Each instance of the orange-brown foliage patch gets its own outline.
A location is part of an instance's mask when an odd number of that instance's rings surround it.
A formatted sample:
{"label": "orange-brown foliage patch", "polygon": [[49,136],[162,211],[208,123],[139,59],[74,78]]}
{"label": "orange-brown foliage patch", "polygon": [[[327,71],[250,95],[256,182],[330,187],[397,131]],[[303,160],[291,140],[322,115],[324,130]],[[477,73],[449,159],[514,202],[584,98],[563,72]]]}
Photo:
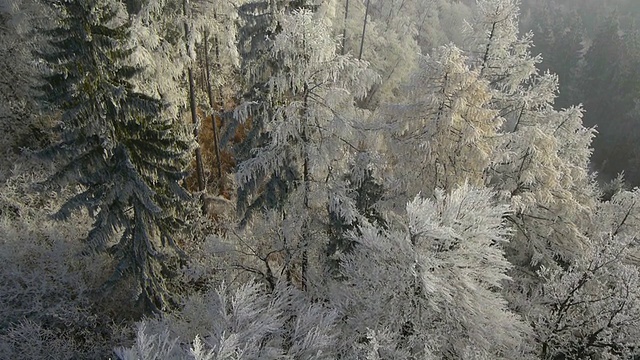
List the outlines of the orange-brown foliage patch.
{"label": "orange-brown foliage patch", "polygon": [[[230,146],[240,143],[245,140],[247,133],[251,126],[250,120],[239,126],[227,147],[220,147],[220,162],[222,174],[218,174],[218,161],[215,150],[214,131],[214,123],[219,137],[228,125],[220,116],[216,115],[213,122],[212,115],[206,115],[202,109],[198,109],[198,117],[202,119],[198,141],[200,145],[203,160],[205,179],[207,186],[207,192],[214,195],[220,195],[227,199],[231,199],[233,193],[230,185],[226,180],[231,172],[232,173],[236,165],[236,160],[233,156]],[[195,155],[192,161],[192,169],[194,169],[187,179],[187,185],[190,190],[197,190],[197,176],[195,170],[196,166]],[[225,103],[225,109],[231,109],[236,106],[234,101],[228,100]]]}

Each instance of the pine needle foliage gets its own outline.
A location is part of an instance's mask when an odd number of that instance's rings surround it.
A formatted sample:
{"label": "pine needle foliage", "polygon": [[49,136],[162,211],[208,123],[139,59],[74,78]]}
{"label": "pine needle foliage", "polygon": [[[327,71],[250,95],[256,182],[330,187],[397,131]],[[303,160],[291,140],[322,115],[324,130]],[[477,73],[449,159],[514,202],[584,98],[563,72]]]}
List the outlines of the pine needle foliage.
{"label": "pine needle foliage", "polygon": [[129,37],[129,23],[118,14],[115,4],[107,0],[67,0],[50,2],[51,7],[61,15],[57,27],[49,31],[51,46],[39,55],[48,63],[50,72],[45,76],[47,100],[53,109],[60,111],[61,120],[58,128],[60,141],[41,154],[60,165],[45,184],[52,187],[76,186],[80,191],[65,202],[54,216],[62,221],[78,210],[85,209],[96,219],[87,237],[87,251],[110,251],[120,262],[104,288],[109,288],[125,275],[134,275],[140,288],[138,301],[144,311],[159,311],[172,303],[165,278],[171,271],[169,248],[172,254],[182,254],[174,237],[184,225],[190,196],[178,183],[185,177],[193,141],[187,130],[162,114],[165,106],[161,101],[136,91],[129,80],[142,69],[126,65],[134,50],[126,45]]}

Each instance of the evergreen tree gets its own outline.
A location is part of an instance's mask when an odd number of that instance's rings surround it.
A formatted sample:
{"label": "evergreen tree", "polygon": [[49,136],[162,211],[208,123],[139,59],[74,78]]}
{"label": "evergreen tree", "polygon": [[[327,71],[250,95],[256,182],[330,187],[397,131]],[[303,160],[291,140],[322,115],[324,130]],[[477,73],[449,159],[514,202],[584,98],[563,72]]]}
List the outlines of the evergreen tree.
{"label": "evergreen tree", "polygon": [[[238,164],[251,158],[252,149],[265,146],[268,141],[264,120],[274,115],[268,86],[270,74],[281,70],[283,64],[271,56],[270,47],[274,37],[283,31],[283,27],[280,22],[282,16],[300,8],[304,2],[262,1],[250,1],[239,7],[239,15],[242,20],[242,26],[238,34],[238,50],[241,55],[240,70],[244,78],[245,92],[243,96],[244,103],[234,113],[234,123],[228,129],[227,134],[223,139],[234,135],[237,128],[250,122],[250,127],[245,140],[234,149]],[[242,184],[238,190],[237,209],[243,226],[257,212],[264,208],[282,208],[286,195],[293,187],[295,170],[284,163],[284,168],[275,176],[256,175],[251,181]],[[268,113],[268,116],[254,116]]]}
{"label": "evergreen tree", "polygon": [[342,340],[346,350],[345,359],[371,358],[376,359],[523,359],[523,340],[527,338],[528,326],[509,310],[499,291],[508,277],[505,272],[511,266],[503,254],[502,246],[507,240],[509,232],[505,225],[503,217],[508,208],[492,201],[493,193],[464,184],[447,194],[439,190],[434,192],[433,200],[417,197],[406,205],[406,212],[387,230],[363,225],[360,234],[353,236],[357,244],[353,251],[343,257],[343,269],[344,281],[333,295],[345,315],[344,324],[346,336]]}
{"label": "evergreen tree", "polygon": [[105,285],[112,285],[125,275],[133,274],[139,287],[139,302],[144,310],[160,310],[171,304],[166,278],[170,276],[174,264],[169,249],[181,254],[175,237],[187,220],[185,203],[190,197],[178,183],[185,177],[192,137],[172,119],[163,116],[164,103],[135,90],[129,79],[141,69],[126,65],[133,50],[128,45],[130,23],[119,14],[116,3],[103,0],[51,2],[52,8],[61,15],[60,25],[51,31],[50,47],[40,54],[50,67],[44,89],[51,106],[60,111],[59,141],[44,153],[61,165],[47,183],[54,186],[78,185],[79,192],[65,202],[55,215],[61,219],[68,219],[74,211],[84,208],[96,217],[87,239],[88,249],[92,251],[108,250],[118,261],[117,268]]}
{"label": "evergreen tree", "polygon": [[333,207],[329,207],[329,222],[327,226],[328,241],[326,254],[330,272],[331,271],[334,275],[339,268],[341,255],[352,252],[356,244],[351,235],[353,232],[360,233],[360,227],[366,224],[372,224],[381,228],[386,228],[387,223],[380,209],[380,203],[386,191],[380,180],[375,177],[370,157],[363,153],[363,156],[357,156],[350,168],[345,180],[347,201],[352,202],[357,213],[362,215],[362,219],[341,215],[340,209]]}
{"label": "evergreen tree", "polygon": [[[555,269],[543,268],[539,273],[545,281],[532,291],[528,304],[520,304],[524,314],[532,320],[538,355],[542,359],[572,358],[577,359],[590,358],[630,359],[639,356],[640,295],[638,291],[639,274],[638,267],[640,257],[636,238],[640,217],[638,206],[639,194],[637,189],[632,192],[619,190],[610,201],[600,203],[594,214],[592,224],[583,230],[595,245],[583,254],[567,269]],[[544,304],[544,306],[530,306],[534,304]]]}
{"label": "evergreen tree", "polygon": [[557,86],[557,77],[549,73],[539,74],[536,68],[541,59],[530,54],[532,33],[519,38],[518,31],[519,0],[481,0],[479,4],[475,27],[474,50],[479,51],[476,59],[481,77],[489,81],[492,92],[490,107],[506,120],[500,138],[500,144],[495,152],[486,182],[497,188],[513,206],[515,213],[509,217],[517,230],[511,254],[519,257],[509,259],[526,267],[543,261],[549,264],[558,259],[568,260],[573,257],[576,248],[585,248],[588,244],[580,229],[582,223],[594,205],[595,193],[588,171],[588,163],[591,152],[589,146],[595,132],[582,126],[582,112],[578,107],[560,111],[553,109]]}
{"label": "evergreen tree", "polygon": [[354,134],[354,124],[357,120],[354,99],[363,96],[375,77],[368,72],[364,63],[336,53],[336,43],[332,37],[327,23],[322,19],[315,18],[313,13],[307,10],[280,15],[278,21],[282,29],[269,44],[265,61],[275,61],[281,64],[273,69],[265,85],[265,101],[258,105],[264,110],[253,114],[261,125],[264,145],[253,149],[253,156],[238,165],[237,179],[241,187],[254,183],[269,184],[271,179],[286,179],[288,188],[283,194],[274,193],[270,187],[265,188],[267,196],[281,195],[278,209],[282,210],[285,203],[288,207],[284,213],[295,232],[285,234],[290,248],[301,255],[297,260],[302,276],[302,285],[306,287],[307,253],[315,227],[325,218],[327,206],[331,209],[340,209],[340,215],[353,221],[355,211],[345,193],[344,174],[352,154],[358,151],[358,138]]}
{"label": "evergreen tree", "polygon": [[450,45],[437,49],[432,57],[424,57],[418,73],[414,75],[403,104],[388,107],[385,114],[392,130],[388,156],[395,184],[390,184],[389,188],[396,189],[401,197],[399,203],[403,203],[420,192],[429,197],[437,187],[447,192],[466,182],[479,186],[485,183],[485,173],[491,162],[498,144],[497,133],[502,125],[503,119],[497,115],[497,111],[490,109],[491,92],[486,80],[479,78],[479,72],[470,69],[465,63],[466,59],[457,47]]}

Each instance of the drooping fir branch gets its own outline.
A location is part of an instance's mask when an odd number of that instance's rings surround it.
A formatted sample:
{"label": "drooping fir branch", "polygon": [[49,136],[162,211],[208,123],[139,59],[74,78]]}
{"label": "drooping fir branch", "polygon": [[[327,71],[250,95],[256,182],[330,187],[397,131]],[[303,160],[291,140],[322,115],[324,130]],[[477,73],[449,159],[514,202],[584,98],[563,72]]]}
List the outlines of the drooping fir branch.
{"label": "drooping fir branch", "polygon": [[71,0],[51,3],[62,14],[58,27],[50,31],[50,46],[39,55],[49,64],[50,74],[45,77],[46,99],[53,110],[61,113],[59,131],[61,141],[42,153],[60,166],[45,184],[52,186],[81,185],[81,192],[64,203],[55,216],[63,220],[79,209],[86,208],[96,219],[87,238],[87,251],[109,250],[120,262],[105,286],[111,286],[125,275],[134,275],[140,288],[139,301],[145,311],[158,311],[170,305],[171,298],[165,277],[171,272],[173,255],[182,254],[174,238],[185,225],[190,196],[178,183],[188,174],[189,154],[193,147],[192,135],[172,119],[162,117],[165,103],[135,91],[129,80],[141,70],[125,65],[134,50],[126,45],[129,37],[129,23],[117,17],[116,4],[108,0]]}

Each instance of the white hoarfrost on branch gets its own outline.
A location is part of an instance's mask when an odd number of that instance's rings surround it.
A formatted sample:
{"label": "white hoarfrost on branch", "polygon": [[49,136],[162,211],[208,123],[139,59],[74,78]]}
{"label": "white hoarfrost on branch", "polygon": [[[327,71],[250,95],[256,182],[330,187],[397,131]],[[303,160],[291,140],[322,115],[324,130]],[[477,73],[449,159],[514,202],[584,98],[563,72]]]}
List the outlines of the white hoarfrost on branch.
{"label": "white hoarfrost on branch", "polygon": [[[344,283],[338,295],[345,309],[347,330],[362,340],[347,345],[355,352],[363,344],[380,346],[382,358],[412,358],[434,354],[448,358],[463,358],[463,354],[480,353],[487,357],[508,359],[521,358],[520,348],[529,328],[510,310],[499,292],[504,282],[509,280],[506,272],[511,266],[504,256],[502,248],[511,233],[502,221],[509,208],[494,203],[494,193],[464,184],[447,195],[439,190],[434,193],[434,199],[425,199],[418,197],[407,205],[407,218],[399,229],[387,231],[368,226],[361,229],[362,234],[356,237],[357,244],[353,253],[344,256]],[[371,331],[383,335],[394,346],[384,347],[371,342]]]}

